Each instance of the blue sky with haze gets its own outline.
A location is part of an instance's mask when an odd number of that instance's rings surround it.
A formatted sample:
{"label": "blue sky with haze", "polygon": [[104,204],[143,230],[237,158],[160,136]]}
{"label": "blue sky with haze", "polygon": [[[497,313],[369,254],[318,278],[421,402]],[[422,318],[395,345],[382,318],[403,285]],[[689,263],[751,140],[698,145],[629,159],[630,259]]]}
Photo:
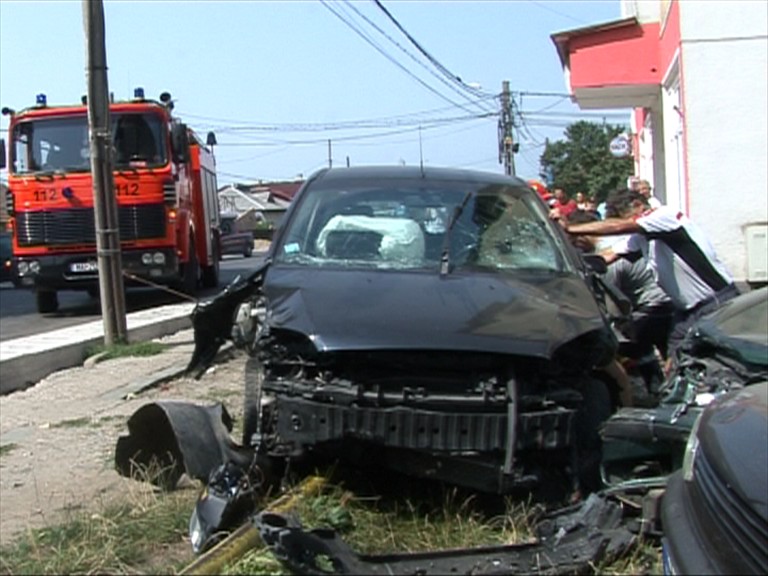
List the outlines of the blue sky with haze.
{"label": "blue sky with haze", "polygon": [[[154,99],[164,90],[174,95],[176,114],[202,134],[214,129],[219,142],[216,153],[220,184],[257,180],[289,180],[328,165],[330,152],[333,166],[372,164],[440,165],[504,172],[498,156],[497,125],[502,81],[509,81],[520,116],[515,135],[522,148],[514,158],[518,176],[535,178],[545,138],[561,139],[566,125],[581,118],[624,125],[628,120],[627,110],[581,111],[567,99],[562,68],[550,34],[620,18],[619,0],[578,1],[532,0],[479,1],[329,0],[256,1],[108,0],[104,2],[109,89],[117,99],[127,99],[139,85]],[[34,104],[36,93],[46,93],[50,104],[75,104],[87,90],[85,44],[81,2],[68,0],[42,1],[1,0],[0,5],[0,104],[17,110]],[[0,124],[6,139],[7,117]]]}

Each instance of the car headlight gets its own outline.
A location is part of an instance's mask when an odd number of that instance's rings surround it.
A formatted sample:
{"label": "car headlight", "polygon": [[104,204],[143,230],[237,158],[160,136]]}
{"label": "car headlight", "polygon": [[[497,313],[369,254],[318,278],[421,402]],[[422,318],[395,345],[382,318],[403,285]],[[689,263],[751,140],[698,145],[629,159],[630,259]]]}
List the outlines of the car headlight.
{"label": "car headlight", "polygon": [[40,269],[40,265],[38,261],[32,261],[29,265],[29,270],[33,273],[35,274],[39,273]]}
{"label": "car headlight", "polygon": [[18,263],[18,270],[21,275],[22,275],[26,274],[29,270],[29,266],[27,262],[23,261],[22,261]]}
{"label": "car headlight", "polygon": [[683,479],[687,482],[692,482],[694,475],[694,466],[699,447],[698,431],[703,414],[699,414],[695,421],[686,444],[682,468]]}
{"label": "car headlight", "polygon": [[207,536],[204,531],[197,513],[196,508],[190,517],[189,528],[189,535],[192,547],[197,554],[201,552]]}
{"label": "car headlight", "polygon": [[152,255],[151,253],[143,253],[141,259],[143,264],[146,265],[151,265],[153,260]]}
{"label": "car headlight", "polygon": [[160,252],[156,252],[153,256],[153,260],[154,264],[158,265],[162,265],[165,264],[165,256],[164,254]]}

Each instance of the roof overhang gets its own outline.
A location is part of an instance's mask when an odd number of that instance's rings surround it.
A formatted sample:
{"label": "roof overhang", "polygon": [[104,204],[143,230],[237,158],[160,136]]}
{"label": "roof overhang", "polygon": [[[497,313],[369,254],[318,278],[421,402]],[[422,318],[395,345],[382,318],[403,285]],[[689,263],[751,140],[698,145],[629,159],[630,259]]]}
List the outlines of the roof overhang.
{"label": "roof overhang", "polygon": [[551,38],[556,47],[564,71],[566,83],[573,100],[583,109],[628,108],[653,106],[658,100],[660,93],[659,38],[659,22],[641,24],[635,16],[623,19],[551,34]]}

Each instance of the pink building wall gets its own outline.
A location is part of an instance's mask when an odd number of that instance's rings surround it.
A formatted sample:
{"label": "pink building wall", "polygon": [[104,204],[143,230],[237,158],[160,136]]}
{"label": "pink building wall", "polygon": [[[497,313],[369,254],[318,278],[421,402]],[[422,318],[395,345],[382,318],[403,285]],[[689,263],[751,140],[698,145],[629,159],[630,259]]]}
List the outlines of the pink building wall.
{"label": "pink building wall", "polygon": [[572,89],[600,86],[646,84],[660,84],[662,72],[659,65],[659,22],[599,31],[589,35],[573,37],[569,44],[570,70],[570,80]]}

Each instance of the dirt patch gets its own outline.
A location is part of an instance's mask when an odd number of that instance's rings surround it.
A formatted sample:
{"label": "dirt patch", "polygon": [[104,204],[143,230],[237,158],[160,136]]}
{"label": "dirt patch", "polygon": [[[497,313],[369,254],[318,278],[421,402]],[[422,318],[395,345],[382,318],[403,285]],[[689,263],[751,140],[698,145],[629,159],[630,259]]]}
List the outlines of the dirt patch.
{"label": "dirt patch", "polygon": [[59,522],[75,511],[97,509],[103,504],[140,488],[139,483],[119,476],[114,468],[114,450],[118,437],[128,432],[125,424],[129,416],[143,404],[161,399],[187,400],[207,405],[222,401],[232,416],[239,419],[242,412],[242,397],[245,356],[237,350],[227,355],[198,380],[186,377],[171,378],[156,387],[144,390],[158,374],[171,374],[189,360],[193,349],[192,330],[187,330],[160,340],[170,346],[160,354],[147,357],[126,357],[100,362],[90,367],[79,367],[54,373],[31,388],[0,397],[0,500],[2,507],[0,518],[0,545],[7,545],[21,532]]}

